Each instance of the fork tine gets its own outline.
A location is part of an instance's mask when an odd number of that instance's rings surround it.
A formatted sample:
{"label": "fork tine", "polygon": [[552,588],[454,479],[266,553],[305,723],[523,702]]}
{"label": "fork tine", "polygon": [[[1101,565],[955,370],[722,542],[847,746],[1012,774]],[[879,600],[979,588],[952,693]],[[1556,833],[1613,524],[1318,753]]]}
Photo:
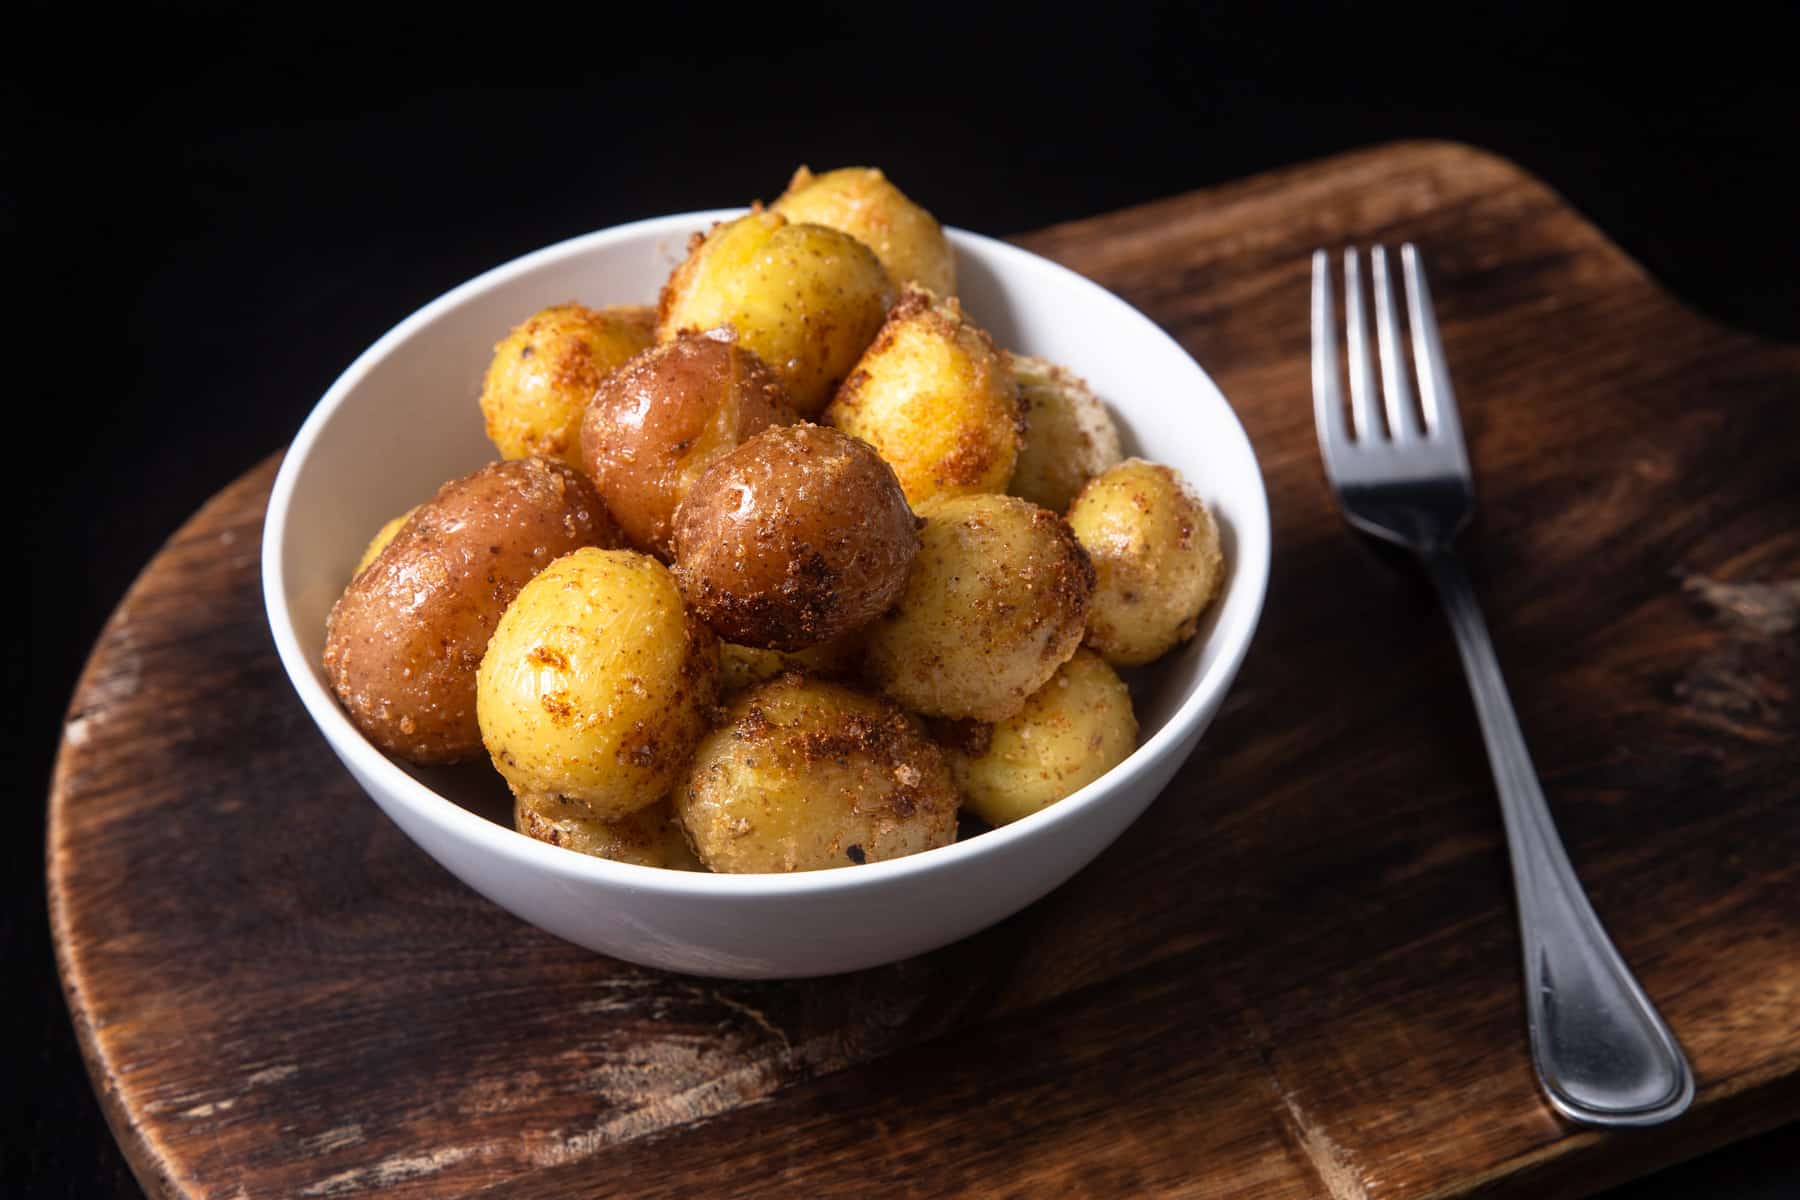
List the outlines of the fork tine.
{"label": "fork tine", "polygon": [[1372,269],[1383,387],[1389,431],[1394,442],[1402,444],[1419,439],[1421,434],[1414,407],[1399,327],[1398,309],[1395,301],[1384,247],[1378,246],[1372,250]]}
{"label": "fork tine", "polygon": [[1336,334],[1329,255],[1321,248],[1313,255],[1312,304],[1312,360],[1316,426],[1328,471],[1332,460],[1331,452],[1347,442],[1342,396],[1338,380]]}
{"label": "fork tine", "polygon": [[1370,353],[1359,254],[1353,246],[1344,252],[1346,304],[1346,340],[1348,352],[1352,419],[1358,442],[1380,440],[1382,433],[1377,416],[1375,379]]}
{"label": "fork tine", "polygon": [[1452,390],[1430,294],[1419,256],[1413,243],[1404,243],[1401,250],[1414,352],[1424,416],[1432,435],[1454,444],[1460,453],[1466,454],[1458,410]]}

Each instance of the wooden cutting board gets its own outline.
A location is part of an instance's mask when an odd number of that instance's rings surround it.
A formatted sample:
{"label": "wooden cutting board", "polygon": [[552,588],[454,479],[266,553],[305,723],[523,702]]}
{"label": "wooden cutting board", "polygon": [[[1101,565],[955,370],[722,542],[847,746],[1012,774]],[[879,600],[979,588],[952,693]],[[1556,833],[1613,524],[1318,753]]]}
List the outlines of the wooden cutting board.
{"label": "wooden cutting board", "polygon": [[[1800,351],[1729,332],[1682,307],[1547,188],[1493,157],[1456,145],[1403,143],[1037,233],[1020,241],[1112,287],[1171,330],[1213,373],[1244,419],[1268,477],[1276,562],[1261,632],[1226,708],[1174,785],[1114,847],[1054,895],[987,933],[926,957],[846,977],[793,983],[732,983],[676,977],[590,955],[525,925],[463,887],[406,841],[343,773],[289,691],[265,631],[258,580],[259,527],[275,464],[267,461],[202,508],[145,571],[105,629],[74,698],[50,799],[49,882],[62,977],[91,1073],[118,1138],[151,1193],[180,1197],[738,1195],[1575,1196],[1800,1116]],[[1513,910],[1496,801],[1452,645],[1425,584],[1374,557],[1344,529],[1320,476],[1310,414],[1306,312],[1311,249],[1413,239],[1426,250],[1482,499],[1466,550],[1547,791],[1596,907],[1692,1057],[1700,1092],[1689,1116],[1658,1132],[1604,1136],[1562,1124],[1538,1097],[1527,1056]]]}

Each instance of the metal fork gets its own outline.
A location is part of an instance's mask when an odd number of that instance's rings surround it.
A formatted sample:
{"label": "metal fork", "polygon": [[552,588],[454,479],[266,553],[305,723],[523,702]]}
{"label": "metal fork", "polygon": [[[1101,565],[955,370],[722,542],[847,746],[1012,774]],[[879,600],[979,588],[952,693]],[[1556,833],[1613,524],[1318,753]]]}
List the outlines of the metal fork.
{"label": "metal fork", "polygon": [[1573,872],[1540,788],[1468,577],[1451,549],[1473,508],[1472,476],[1426,280],[1413,245],[1401,248],[1413,356],[1421,405],[1414,407],[1393,284],[1384,248],[1372,250],[1371,271],[1381,374],[1380,397],[1370,356],[1359,254],[1344,252],[1351,423],[1347,426],[1338,369],[1331,261],[1323,249],[1313,256],[1312,343],[1315,415],[1324,466],[1348,520],[1361,531],[1413,551],[1434,583],[1453,629],[1478,714],[1504,817],[1524,951],[1527,1016],[1534,1063],[1540,1083],[1556,1110],[1576,1122],[1607,1127],[1652,1125],[1672,1119],[1688,1108],[1695,1090],[1691,1070],[1676,1040],[1614,948]]}

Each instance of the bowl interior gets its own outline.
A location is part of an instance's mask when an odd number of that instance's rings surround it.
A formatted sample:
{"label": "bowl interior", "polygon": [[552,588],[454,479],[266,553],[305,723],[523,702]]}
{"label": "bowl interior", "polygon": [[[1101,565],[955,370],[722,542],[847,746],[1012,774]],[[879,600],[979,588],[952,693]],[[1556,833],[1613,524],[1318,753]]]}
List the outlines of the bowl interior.
{"label": "bowl interior", "polygon": [[[431,495],[444,482],[494,458],[475,400],[494,345],[513,326],[541,307],[573,300],[588,304],[651,303],[693,234],[732,212],[665,217],[574,239],[506,264],[454,290],[407,319],[357,360],[331,389],[295,440],[271,505],[270,614],[278,642],[308,706],[335,744],[361,738],[335,708],[320,666],[327,614],[367,541],[383,522]],[[958,255],[959,288],[966,310],[1005,348],[1053,359],[1086,378],[1117,421],[1126,450],[1179,469],[1218,517],[1229,574],[1226,588],[1191,643],[1129,678],[1140,721],[1140,757],[1183,732],[1174,727],[1216,701],[1239,663],[1259,613],[1268,567],[1268,518],[1263,486],[1247,438],[1215,385],[1184,351],[1149,320],[1087,279],[1004,243],[950,229]],[[472,769],[403,768],[416,780],[463,807],[510,827],[510,805],[498,776],[481,764]],[[1059,805],[1026,821],[1049,817]]]}

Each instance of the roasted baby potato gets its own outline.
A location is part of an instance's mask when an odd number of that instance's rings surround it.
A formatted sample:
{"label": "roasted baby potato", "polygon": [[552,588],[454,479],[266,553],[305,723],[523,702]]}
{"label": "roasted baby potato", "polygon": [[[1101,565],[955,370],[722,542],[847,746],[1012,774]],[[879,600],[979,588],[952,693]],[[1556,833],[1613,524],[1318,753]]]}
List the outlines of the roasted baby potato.
{"label": "roasted baby potato", "polygon": [[1008,491],[1052,511],[1063,513],[1088,480],[1121,461],[1120,437],[1105,407],[1080,377],[1044,359],[1013,354],[1010,361],[1019,387],[1026,420],[1025,440]]}
{"label": "roasted baby potato", "polygon": [[542,812],[547,796],[588,817],[614,822],[665,797],[706,726],[706,712],[717,698],[717,641],[705,625],[686,612],[672,576],[656,559],[633,551],[586,549],[559,558],[522,589],[502,617],[479,665],[476,704],[482,742],[515,796]]}
{"label": "roasted baby potato", "polygon": [[909,501],[916,505],[935,496],[1004,491],[1013,473],[1026,430],[1017,387],[1008,363],[985,332],[966,319],[956,299],[941,299],[914,286],[905,290],[876,337],[843,384],[824,415],[827,423],[868,442],[893,466]]}
{"label": "roasted baby potato", "polygon": [[478,755],[482,744],[476,716],[476,668],[501,615],[525,583],[558,556],[581,547],[621,545],[622,537],[596,493],[579,472],[539,458],[495,463],[446,485],[417,509],[368,567],[356,574],[328,617],[323,665],[334,692],[356,726],[381,749],[418,763],[452,762]]}
{"label": "roasted baby potato", "polygon": [[659,298],[658,339],[666,342],[685,332],[703,332],[727,325],[736,331],[741,345],[759,355],[781,379],[799,416],[816,415],[879,329],[894,294],[887,273],[872,250],[846,233],[819,225],[791,222],[776,212],[755,211],[694,238],[687,259],[672,273]]}
{"label": "roasted baby potato", "polygon": [[526,836],[592,856],[644,866],[688,870],[703,870],[666,801],[659,801],[615,821],[601,821],[588,816],[581,806],[550,795],[514,800],[514,827]]}
{"label": "roasted baby potato", "polygon": [[769,428],[713,462],[695,483],[675,515],[675,573],[688,604],[727,641],[758,648],[796,652],[859,629],[892,604],[905,585],[908,567],[918,546],[917,522],[892,471],[868,445],[823,426],[803,424]]}
{"label": "roasted baby potato", "polygon": [[580,430],[583,414],[598,385],[610,372],[654,342],[654,310],[641,306],[618,306],[594,310],[572,303],[544,309],[523,322],[496,346],[479,398],[487,434],[505,459],[542,455],[580,468]]}
{"label": "roasted baby potato", "polygon": [[897,286],[913,282],[944,296],[955,294],[955,262],[952,249],[935,217],[907,197],[876,168],[845,167],[816,176],[804,165],[795,172],[786,191],[771,208],[793,222],[809,222],[840,230],[871,247]]}
{"label": "roasted baby potato", "polygon": [[1106,662],[1088,649],[1080,649],[1029,699],[1019,713],[990,727],[983,745],[953,745],[947,750],[952,772],[967,808],[989,824],[999,826],[1027,816],[1075,792],[1124,760],[1135,747],[1137,726],[1128,689]]}
{"label": "roasted baby potato", "polygon": [[1014,715],[1078,649],[1086,623],[1095,572],[1063,518],[1016,497],[986,494],[937,500],[924,507],[919,549],[898,604],[870,627],[865,663],[866,676],[906,708],[926,716],[1002,721]]}
{"label": "roasted baby potato", "polygon": [[1212,515],[1172,468],[1133,457],[1090,480],[1069,508],[1068,521],[1093,561],[1098,583],[1089,617],[1087,644],[1116,666],[1140,665],[1152,661],[1194,634],[1199,616],[1218,592],[1224,572],[1219,533]]}
{"label": "roasted baby potato", "polygon": [[729,708],[724,725],[703,740],[690,769],[671,799],[701,861],[715,871],[739,873],[812,870],[886,860],[947,844],[955,838],[958,798],[942,755],[915,720],[882,699],[832,683],[791,673],[740,695]]}
{"label": "roasted baby potato", "polygon": [[352,574],[357,576],[370,565],[394,538],[407,521],[417,510],[417,505],[406,512],[395,517],[382,525],[363,552]]}
{"label": "roasted baby potato", "polygon": [[721,642],[721,690],[726,693],[736,692],[792,671],[798,671],[828,679],[852,680],[859,676],[865,640],[863,631],[859,630],[819,645],[795,652],[783,652]]}
{"label": "roasted baby potato", "polygon": [[699,335],[684,335],[639,354],[602,381],[587,408],[581,428],[581,463],[634,547],[668,560],[672,554],[671,525],[675,508],[705,467],[747,438],[771,426],[796,420],[780,381],[757,355],[735,344],[730,329]]}

